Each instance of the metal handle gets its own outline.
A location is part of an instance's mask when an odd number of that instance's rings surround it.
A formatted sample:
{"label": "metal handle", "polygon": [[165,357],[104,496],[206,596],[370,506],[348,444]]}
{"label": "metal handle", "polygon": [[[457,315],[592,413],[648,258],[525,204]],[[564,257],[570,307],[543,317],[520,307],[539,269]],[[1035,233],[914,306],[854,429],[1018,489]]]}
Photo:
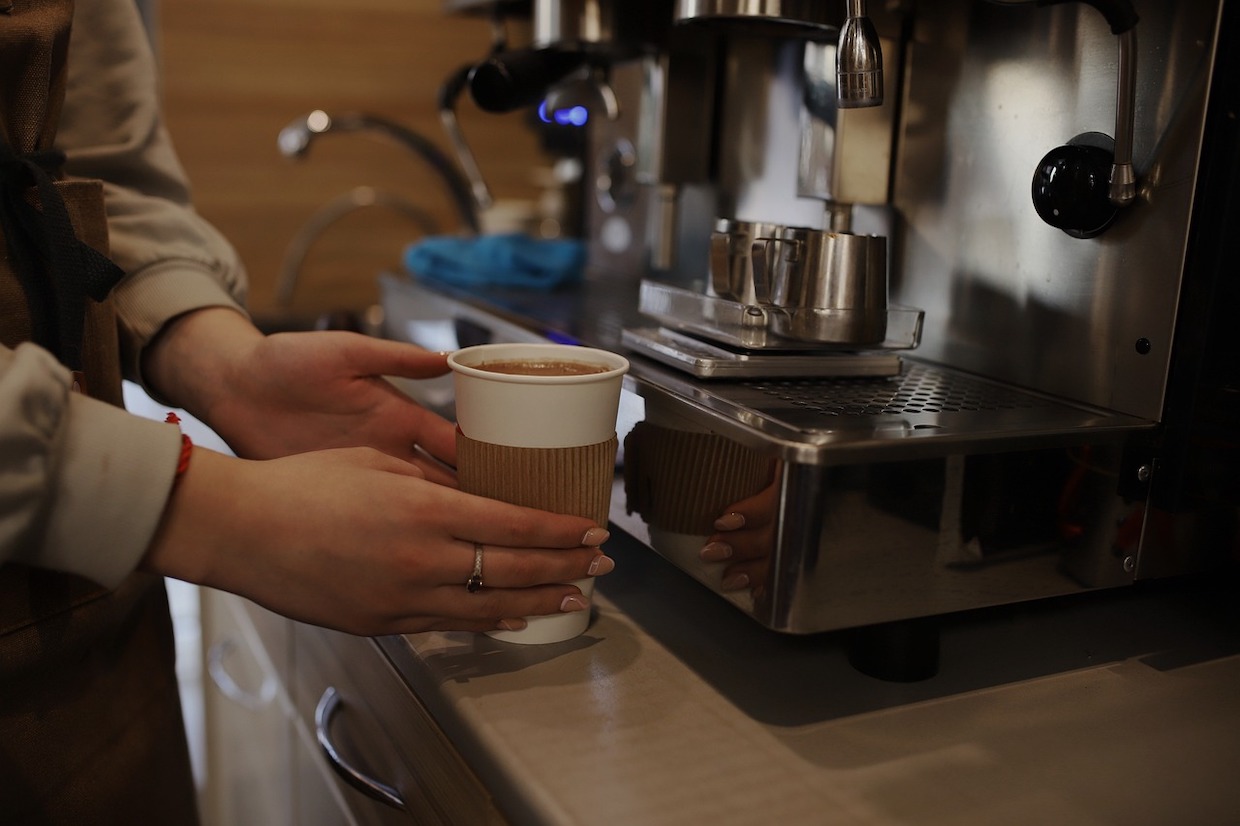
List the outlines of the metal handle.
{"label": "metal handle", "polygon": [[772,282],[776,239],[762,238],[757,238],[752,240],[751,251],[751,265],[753,274],[755,299],[758,304],[769,305],[773,302],[774,287]]}
{"label": "metal handle", "polygon": [[735,300],[740,299],[734,289],[731,274],[732,265],[731,258],[733,250],[732,238],[729,234],[721,232],[713,232],[710,237],[709,260],[709,268],[712,287],[716,294],[726,299]]}
{"label": "metal handle", "polygon": [[1136,199],[1136,179],[1133,163],[1133,137],[1135,121],[1136,53],[1136,32],[1134,27],[1119,34],[1119,66],[1116,111],[1114,158],[1109,190],[1109,199],[1115,206],[1126,207]]}
{"label": "metal handle", "polygon": [[[1139,19],[1131,0],[1081,0],[1103,14],[1113,34],[1119,37],[1119,50],[1114,149],[1114,162],[1111,170],[1108,195],[1111,204],[1120,207],[1129,206],[1135,199],[1137,182],[1132,160],[1135,116],[1136,61],[1137,45],[1135,28]],[[1021,5],[1035,3],[1040,6],[1060,4],[1071,0],[991,0],[994,4]]]}
{"label": "metal handle", "polygon": [[277,681],[271,674],[265,674],[263,681],[256,692],[247,691],[240,686],[228,672],[223,660],[237,648],[234,640],[226,638],[212,645],[208,652],[207,663],[208,674],[222,694],[230,700],[252,711],[258,711],[270,704],[276,695]]}
{"label": "metal handle", "polygon": [[802,259],[804,258],[803,244],[800,240],[772,237],[761,237],[753,239],[751,250],[755,297],[759,304],[781,307],[794,306],[800,288]]}
{"label": "metal handle", "polygon": [[315,724],[317,741],[334,771],[347,783],[367,796],[401,811],[407,811],[406,805],[399,792],[395,788],[370,777],[351,765],[342,758],[330,737],[330,726],[332,718],[342,704],[339,694],[334,687],[328,686],[317,704],[315,715]]}

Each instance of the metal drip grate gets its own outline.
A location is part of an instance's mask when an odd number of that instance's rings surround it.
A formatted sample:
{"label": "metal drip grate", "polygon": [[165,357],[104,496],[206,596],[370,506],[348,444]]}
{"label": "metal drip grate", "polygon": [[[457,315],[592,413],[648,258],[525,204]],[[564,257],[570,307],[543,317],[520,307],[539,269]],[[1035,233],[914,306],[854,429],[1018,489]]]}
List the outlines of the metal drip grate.
{"label": "metal drip grate", "polygon": [[968,377],[935,371],[916,364],[909,364],[902,375],[886,379],[854,378],[746,382],[748,388],[779,401],[781,407],[790,406],[825,416],[867,416],[887,414],[982,412],[1039,408],[1047,405],[1041,399]]}

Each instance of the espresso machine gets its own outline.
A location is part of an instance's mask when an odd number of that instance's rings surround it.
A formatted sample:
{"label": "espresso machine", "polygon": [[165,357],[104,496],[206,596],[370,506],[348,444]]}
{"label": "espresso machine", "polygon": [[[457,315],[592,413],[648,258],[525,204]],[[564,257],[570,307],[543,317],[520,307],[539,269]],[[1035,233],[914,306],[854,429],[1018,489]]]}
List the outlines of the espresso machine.
{"label": "espresso machine", "polygon": [[[945,614],[1180,576],[1237,560],[1240,378],[1229,316],[1240,308],[1234,275],[1237,160],[1235,58],[1221,46],[1238,28],[1228,0],[1084,2],[913,0],[536,2],[531,50],[561,58],[531,96],[552,112],[577,104],[589,109],[582,225],[591,263],[572,296],[454,295],[459,305],[503,319],[504,334],[549,337],[623,350],[631,358],[620,423],[623,452],[611,513],[613,521],[764,627],[793,635],[847,629],[908,629]],[[702,562],[697,553],[729,510],[745,514],[746,527],[727,536],[748,574],[723,586],[724,564]],[[388,285],[392,303],[401,306],[408,284]],[[547,306],[571,307],[549,321],[539,316]]]}

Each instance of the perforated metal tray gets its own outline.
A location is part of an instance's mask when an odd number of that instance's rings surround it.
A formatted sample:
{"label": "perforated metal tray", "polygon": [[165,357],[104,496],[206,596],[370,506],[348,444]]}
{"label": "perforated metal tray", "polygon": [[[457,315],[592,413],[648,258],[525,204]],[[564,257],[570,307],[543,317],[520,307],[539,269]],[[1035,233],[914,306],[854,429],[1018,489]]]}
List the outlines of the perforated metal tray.
{"label": "perforated metal tray", "polygon": [[887,377],[853,377],[743,380],[734,382],[704,382],[646,361],[634,364],[630,385],[640,395],[665,397],[680,413],[744,443],[777,445],[787,459],[810,464],[828,464],[882,456],[887,459],[975,450],[1012,450],[1080,441],[1085,433],[1149,430],[1151,422],[1115,412],[1091,408],[905,357],[898,375]]}

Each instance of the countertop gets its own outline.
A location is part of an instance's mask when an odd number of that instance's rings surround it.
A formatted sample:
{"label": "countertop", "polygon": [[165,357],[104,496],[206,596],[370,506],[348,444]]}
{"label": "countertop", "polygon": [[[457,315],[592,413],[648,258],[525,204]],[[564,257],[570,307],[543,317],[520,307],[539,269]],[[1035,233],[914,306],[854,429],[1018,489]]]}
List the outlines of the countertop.
{"label": "countertop", "polygon": [[[767,630],[614,525],[606,549],[618,566],[596,586],[592,623],[584,635],[563,643],[533,647],[502,643],[483,635],[445,632],[378,638],[375,642],[492,794],[512,823],[545,825],[910,824],[1232,826],[1240,821],[1240,575],[1168,580],[941,617],[939,673],[916,683],[887,682],[864,675],[849,665],[851,631],[792,637]],[[132,409],[143,414],[141,393],[127,386]]]}
{"label": "countertop", "polygon": [[[592,626],[578,639],[549,646],[518,646],[471,634],[437,633],[381,638],[378,645],[490,790],[502,811],[517,824],[687,824],[1089,824],[1232,826],[1240,821],[1240,616],[1238,576],[1159,581],[941,617],[939,672],[922,682],[886,682],[857,672],[848,661],[855,631],[796,637],[769,631],[615,526],[607,548],[618,568],[597,582]],[[612,348],[633,296],[603,296],[611,315],[578,304],[633,285],[604,285],[587,292],[533,299],[490,293],[484,309],[548,337],[563,335]],[[409,289],[395,278],[386,284],[392,300]],[[410,312],[432,312],[423,293]]]}
{"label": "countertop", "polygon": [[432,633],[380,639],[379,645],[515,823],[528,824],[1170,824],[1234,824],[1240,822],[1240,798],[1235,779],[1240,760],[1240,614],[1234,577],[1165,582],[943,617],[938,675],[913,683],[886,682],[863,675],[848,665],[848,631],[793,638],[766,630],[620,530],[606,545],[619,567],[597,583],[593,624],[576,640],[545,646],[519,646],[472,634]]}

